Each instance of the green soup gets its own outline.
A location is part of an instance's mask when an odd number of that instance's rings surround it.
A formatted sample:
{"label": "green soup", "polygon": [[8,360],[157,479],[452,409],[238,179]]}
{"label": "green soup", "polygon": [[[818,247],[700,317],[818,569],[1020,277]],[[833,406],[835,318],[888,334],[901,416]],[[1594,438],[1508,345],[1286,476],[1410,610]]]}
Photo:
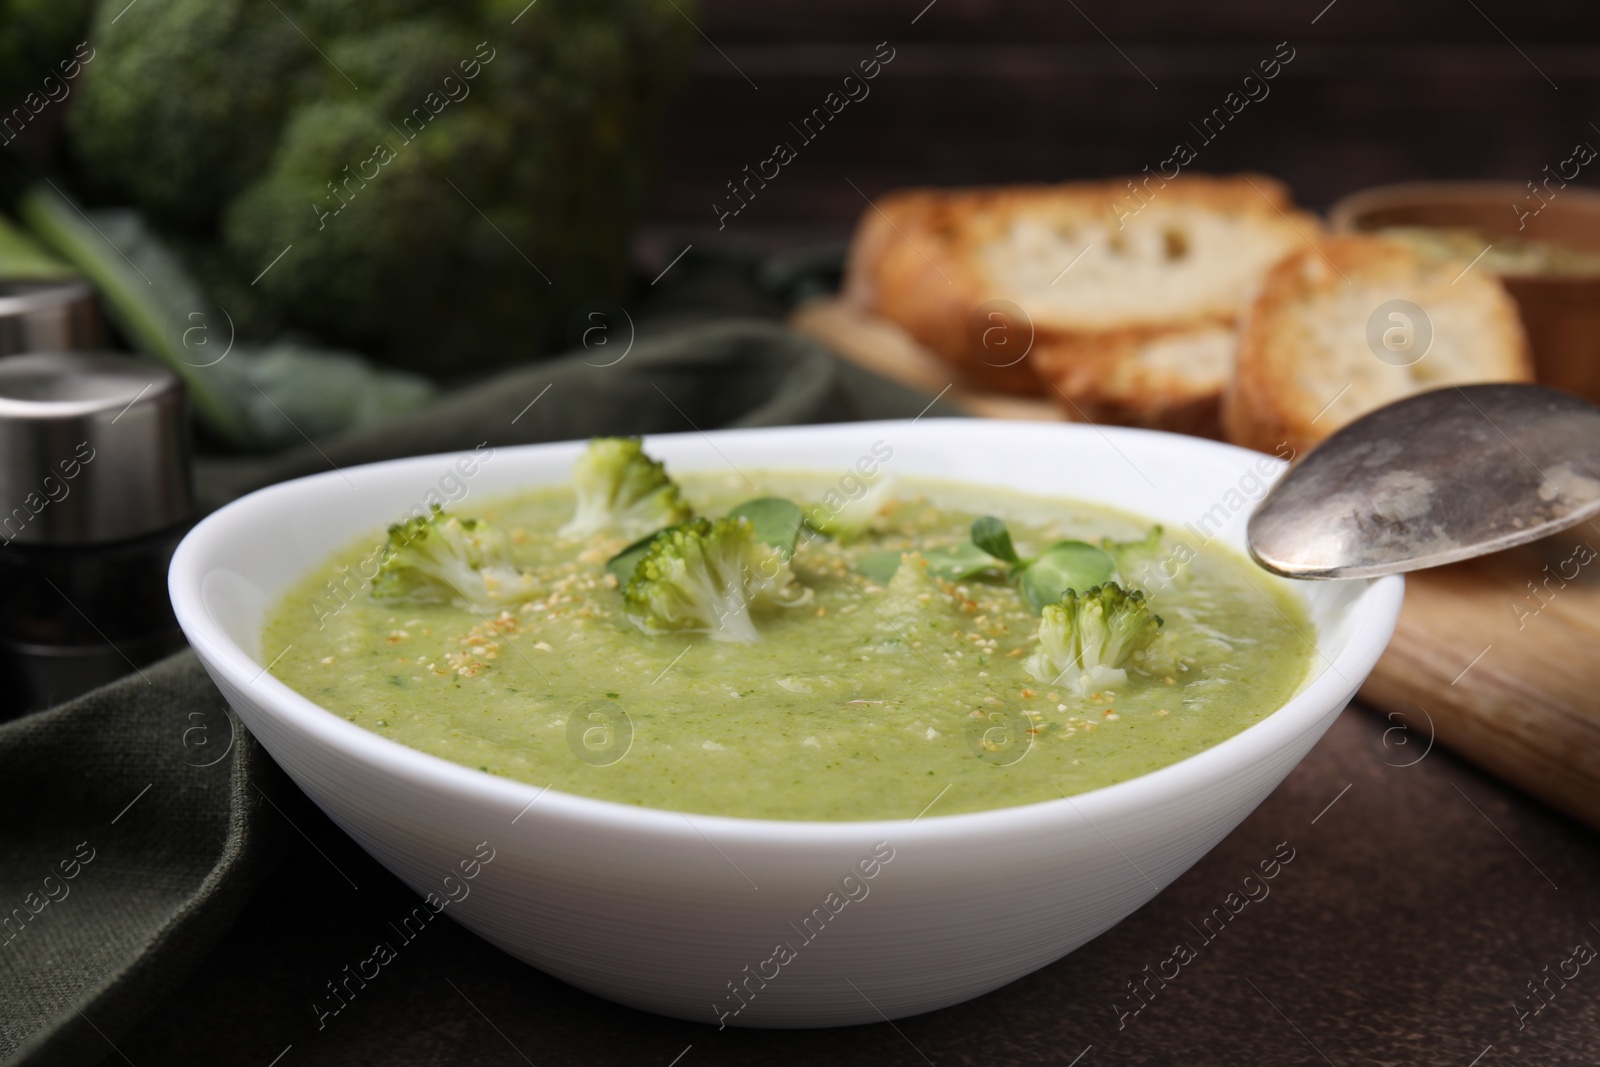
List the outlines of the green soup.
{"label": "green soup", "polygon": [[[856,570],[870,553],[962,545],[976,515],[1002,516],[1024,556],[1063,539],[1139,538],[1147,528],[1121,514],[1091,505],[930,480],[902,479],[876,530],[851,543],[803,537],[792,560],[793,572],[814,594],[806,604],[760,614],[756,643],[719,642],[697,633],[646,634],[630,622],[606,561],[625,544],[622,538],[569,539],[556,532],[574,510],[571,489],[547,489],[481,502],[463,510],[509,532],[517,563],[535,576],[537,597],[503,612],[374,600],[356,577],[382,540],[380,531],[345,548],[295,586],[270,615],[262,640],[273,674],[308,698],[370,731],[472,768],[576,794],[642,806],[720,815],[799,820],[870,820],[970,812],[1054,799],[1126,780],[1190,756],[1262,719],[1294,693],[1306,675],[1313,630],[1301,607],[1231,551],[1168,539],[1138,581],[1165,622],[1154,654],[1115,688],[1082,694],[1030,678],[1023,665],[1037,643],[1038,617],[1002,576],[938,583],[909,620],[885,587]],[[679,478],[696,510],[712,517],[755,495],[822,500],[837,477],[786,472]]]}

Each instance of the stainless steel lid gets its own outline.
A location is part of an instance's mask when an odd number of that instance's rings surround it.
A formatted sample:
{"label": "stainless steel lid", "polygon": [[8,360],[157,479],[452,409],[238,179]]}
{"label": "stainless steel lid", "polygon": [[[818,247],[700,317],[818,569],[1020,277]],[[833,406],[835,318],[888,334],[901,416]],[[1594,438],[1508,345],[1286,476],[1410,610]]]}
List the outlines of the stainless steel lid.
{"label": "stainless steel lid", "polygon": [[181,382],[163,367],[126,357],[108,354],[51,352],[0,357],[0,544],[67,546],[121,541],[166,529],[187,520],[191,511],[188,441]]}
{"label": "stainless steel lid", "polygon": [[93,289],[83,282],[42,282],[12,281],[0,283],[0,356],[31,352],[93,349],[100,344],[99,317]]}

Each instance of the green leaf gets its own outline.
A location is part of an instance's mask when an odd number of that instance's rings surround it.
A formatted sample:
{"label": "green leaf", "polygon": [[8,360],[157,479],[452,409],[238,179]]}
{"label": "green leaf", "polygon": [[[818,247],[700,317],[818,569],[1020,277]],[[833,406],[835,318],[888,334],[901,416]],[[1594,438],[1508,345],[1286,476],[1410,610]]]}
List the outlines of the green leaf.
{"label": "green leaf", "polygon": [[1114,559],[1102,549],[1082,541],[1067,540],[1057,543],[1021,572],[1019,587],[1024,598],[1035,612],[1040,612],[1046,605],[1057,602],[1069,588],[1081,593],[1110,579],[1115,568]]}
{"label": "green leaf", "polygon": [[779,549],[786,559],[792,556],[803,517],[800,507],[789,499],[778,497],[763,497],[744,502],[729,511],[729,517],[743,517],[751,522],[755,535],[763,542]]}
{"label": "green leaf", "polygon": [[877,582],[885,584],[891,580],[900,566],[902,554],[901,550],[882,550],[865,555],[857,565],[856,571]]}
{"label": "green leaf", "polygon": [[960,580],[970,578],[987,571],[997,569],[1002,562],[970,541],[954,548],[937,548],[921,552],[928,564],[928,573],[947,580]]}
{"label": "green leaf", "polygon": [[663,533],[676,527],[669,526],[645,536],[627,546],[606,562],[605,569],[616,577],[619,583],[619,588],[625,587],[632,577],[639,564],[647,553],[655,539]]}
{"label": "green leaf", "polygon": [[1014,565],[1023,563],[1015,550],[1008,529],[1002,520],[993,516],[984,516],[974,520],[971,526],[971,539],[974,545],[989,555]]}

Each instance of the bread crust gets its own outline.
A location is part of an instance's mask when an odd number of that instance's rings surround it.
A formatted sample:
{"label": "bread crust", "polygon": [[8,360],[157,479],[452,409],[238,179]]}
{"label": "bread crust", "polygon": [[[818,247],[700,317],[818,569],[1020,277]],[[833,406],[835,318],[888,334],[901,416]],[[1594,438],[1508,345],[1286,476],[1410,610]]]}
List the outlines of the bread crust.
{"label": "bread crust", "polygon": [[[1051,343],[1034,350],[1035,369],[1048,378],[1047,385],[1074,421],[1112,424],[1164,430],[1211,438],[1221,438],[1220,401],[1231,373],[1238,336],[1231,322],[1201,322],[1189,330],[1128,330],[1080,344]],[[1150,357],[1163,346],[1202,346],[1210,351],[1199,367],[1179,370]]]}
{"label": "bread crust", "polygon": [[[1234,327],[1247,291],[1158,313],[1098,316],[1099,322],[1048,308],[1036,298],[1040,286],[1073,286],[1071,272],[1035,280],[1034,294],[993,280],[983,255],[1018,219],[1067,226],[1100,224],[1113,244],[1133,227],[1161,225],[1158,218],[1192,219],[1199,215],[1243,217],[1286,247],[1321,233],[1317,219],[1295,210],[1283,184],[1259,174],[1222,177],[1186,175],[1161,185],[1135,179],[949,190],[914,189],[886,196],[865,211],[850,250],[844,286],[845,298],[861,309],[894,321],[952,368],[960,378],[982,388],[1025,394],[1047,393],[1061,401],[1071,417],[1216,434],[1222,382],[1192,375],[1130,374],[1124,364],[1154,340]],[[973,313],[991,300],[1020,306],[1028,330],[997,334],[1009,347],[984,345],[984,318]],[[1127,386],[1138,379],[1144,382],[1144,394]],[[1030,339],[1026,358],[1015,358]]]}
{"label": "bread crust", "polygon": [[[1327,238],[1280,261],[1268,274],[1242,325],[1235,371],[1222,403],[1222,424],[1227,440],[1263,451],[1305,451],[1359,415],[1407,394],[1474,381],[1530,381],[1534,375],[1528,343],[1514,302],[1498,279],[1463,262],[1428,262],[1403,242],[1353,235]],[[1415,363],[1399,366],[1406,356],[1381,357],[1369,337],[1392,321],[1403,328],[1417,315],[1394,301],[1406,301],[1423,310],[1433,344]]]}

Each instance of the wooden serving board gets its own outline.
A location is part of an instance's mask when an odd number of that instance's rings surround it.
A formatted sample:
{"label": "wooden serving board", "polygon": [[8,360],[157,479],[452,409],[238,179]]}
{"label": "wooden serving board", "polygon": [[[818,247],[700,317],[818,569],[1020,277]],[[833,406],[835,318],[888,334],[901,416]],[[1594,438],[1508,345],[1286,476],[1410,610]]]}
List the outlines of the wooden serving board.
{"label": "wooden serving board", "polygon": [[[1592,827],[1600,828],[1600,523],[1591,523],[1538,543],[1477,560],[1409,575],[1404,610],[1390,646],[1359,695],[1363,701],[1389,717],[1394,727],[1385,736],[1388,762],[1400,766],[1423,757],[1433,744],[1442,745]],[[897,327],[831,299],[811,302],[794,312],[790,326],[825,343],[846,358],[885,377],[944,398],[968,413],[987,417],[1060,420],[1066,417],[1051,401],[978,392],[953,381],[951,370]]]}
{"label": "wooden serving board", "polygon": [[1410,756],[1391,745],[1390,763],[1408,762],[1420,755],[1429,737],[1592,827],[1600,828],[1600,528],[1589,523],[1532,545],[1467,562],[1409,575],[1405,603],[1394,640],[1359,695],[1407,728]]}
{"label": "wooden serving board", "polygon": [[1033,398],[976,390],[959,381],[950,368],[895,324],[855,309],[841,299],[825,298],[807,302],[792,313],[788,324],[798,332],[823,342],[843,357],[883,377],[942,398],[965,413],[979,416],[1028,420],[1067,421],[1062,409],[1048,398]]}

